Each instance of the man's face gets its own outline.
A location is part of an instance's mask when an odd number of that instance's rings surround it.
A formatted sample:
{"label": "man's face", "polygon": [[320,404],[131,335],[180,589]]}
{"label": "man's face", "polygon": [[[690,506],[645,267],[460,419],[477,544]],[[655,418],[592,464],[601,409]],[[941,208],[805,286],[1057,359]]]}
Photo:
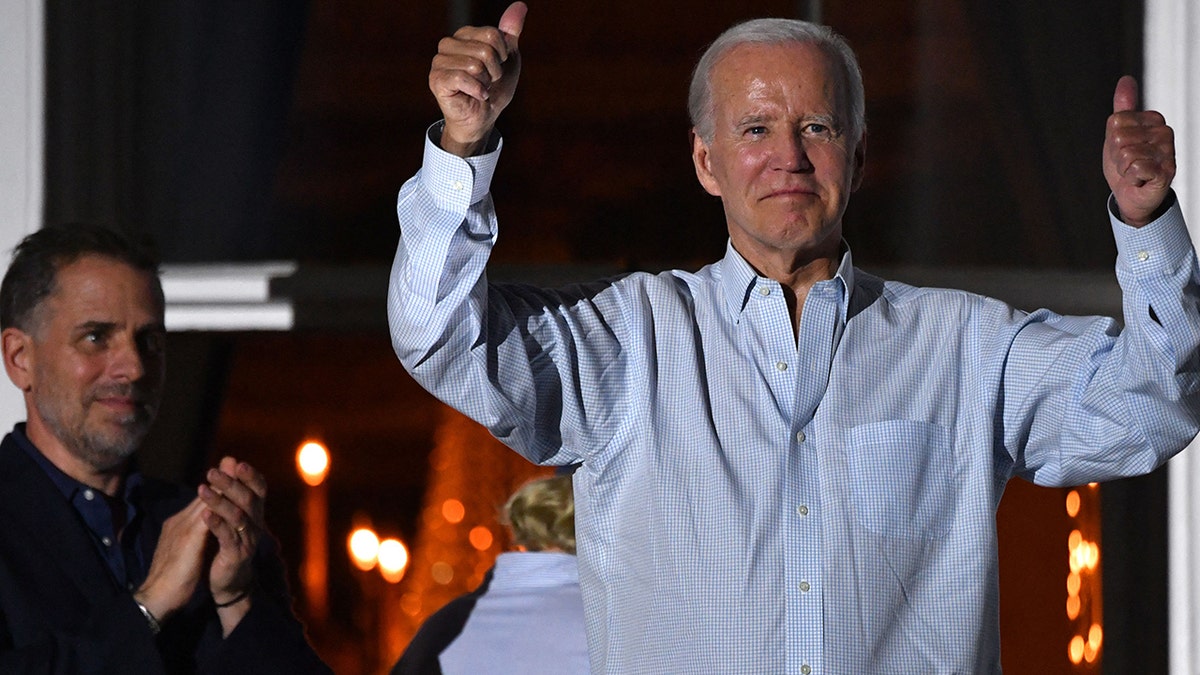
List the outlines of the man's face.
{"label": "man's face", "polygon": [[99,472],[120,468],[141,443],[157,412],[164,377],[165,339],[162,305],[154,276],[104,256],[88,255],[58,270],[55,289],[33,313],[33,326],[26,365],[30,377],[25,390],[29,408],[28,433],[31,439],[41,438],[58,445]]}
{"label": "man's face", "polygon": [[711,141],[694,136],[693,157],[699,180],[707,191],[722,199],[733,247],[764,274],[776,264],[801,264],[814,258],[835,256],[840,248],[841,220],[850,195],[859,185],[864,154],[862,143],[850,138],[845,88],[834,64],[821,49],[811,44],[789,43],[777,45],[742,44],[720,57],[711,74],[714,131]]}

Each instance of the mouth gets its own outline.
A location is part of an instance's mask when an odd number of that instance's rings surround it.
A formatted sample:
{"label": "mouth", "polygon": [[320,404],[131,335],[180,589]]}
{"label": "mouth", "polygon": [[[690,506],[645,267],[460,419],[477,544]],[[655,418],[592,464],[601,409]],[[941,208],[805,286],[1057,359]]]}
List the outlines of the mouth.
{"label": "mouth", "polygon": [[816,192],[808,188],[798,187],[791,187],[781,188],[773,190],[763,197],[763,200],[783,198],[798,198],[809,199],[818,197]]}
{"label": "mouth", "polygon": [[105,397],[96,399],[97,403],[105,408],[121,414],[126,414],[138,412],[145,407],[145,403],[139,399],[128,397]]}
{"label": "mouth", "polygon": [[140,416],[148,412],[152,406],[148,403],[151,399],[143,392],[139,392],[137,387],[111,387],[97,392],[92,400],[98,405],[120,417]]}

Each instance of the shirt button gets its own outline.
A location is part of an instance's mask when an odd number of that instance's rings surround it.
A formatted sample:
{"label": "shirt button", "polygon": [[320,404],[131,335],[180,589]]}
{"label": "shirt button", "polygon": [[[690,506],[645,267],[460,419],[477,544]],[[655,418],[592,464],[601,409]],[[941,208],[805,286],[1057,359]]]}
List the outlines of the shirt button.
{"label": "shirt button", "polygon": [[776,363],[776,366],[777,370],[782,371],[786,371],[788,367],[787,363],[781,361]]}
{"label": "shirt button", "polygon": [[1142,250],[1137,253],[1137,257],[1138,261],[1142,262],[1146,262],[1150,257],[1150,252]]}
{"label": "shirt button", "polygon": [[806,439],[806,436],[803,431],[798,431],[796,434],[796,439],[798,443],[804,443]]}
{"label": "shirt button", "polygon": [[805,518],[809,513],[809,508],[805,505],[799,505],[796,510],[797,514]]}
{"label": "shirt button", "polygon": [[464,187],[462,182],[460,181],[455,181],[452,186],[452,188],[456,191],[461,191]]}
{"label": "shirt button", "polygon": [[801,581],[799,585],[800,590],[806,594],[811,588],[809,582],[805,581]]}
{"label": "shirt button", "polygon": [[810,675],[812,671],[811,667],[807,664],[802,664],[800,671],[802,675]]}
{"label": "shirt button", "polygon": [[102,544],[106,547],[110,547],[112,544],[112,539],[106,536],[101,539]]}
{"label": "shirt button", "polygon": [[91,501],[94,499],[94,494],[93,490],[89,489],[84,489],[83,495],[86,500]]}
{"label": "shirt button", "polygon": [[759,294],[763,296],[769,296],[771,291],[769,287],[765,286],[760,286],[758,289]]}

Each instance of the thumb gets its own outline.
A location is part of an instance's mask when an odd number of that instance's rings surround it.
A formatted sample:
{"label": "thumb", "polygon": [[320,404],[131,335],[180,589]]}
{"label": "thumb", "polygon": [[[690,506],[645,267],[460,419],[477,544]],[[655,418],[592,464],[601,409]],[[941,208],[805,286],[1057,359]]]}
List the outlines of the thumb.
{"label": "thumb", "polygon": [[506,35],[506,42],[510,49],[515,49],[517,45],[517,41],[523,29],[526,15],[528,10],[527,5],[523,2],[518,1],[510,5],[505,11],[499,21],[498,26],[499,30]]}
{"label": "thumb", "polygon": [[1139,102],[1139,90],[1137,80],[1131,76],[1127,75],[1120,78],[1115,88],[1113,99],[1113,113],[1119,112],[1132,111],[1137,109]]}

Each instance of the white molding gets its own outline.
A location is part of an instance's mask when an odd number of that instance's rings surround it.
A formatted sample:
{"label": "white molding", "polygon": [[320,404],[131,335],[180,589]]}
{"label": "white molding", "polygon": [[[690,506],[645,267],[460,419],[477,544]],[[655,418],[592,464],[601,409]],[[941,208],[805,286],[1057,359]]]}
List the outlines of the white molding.
{"label": "white molding", "polygon": [[[1174,187],[1185,210],[1193,210],[1189,225],[1193,243],[1200,241],[1200,218],[1195,211],[1195,200],[1200,197],[1200,79],[1196,75],[1200,70],[1200,5],[1194,0],[1146,0],[1144,97],[1146,108],[1161,111],[1174,130],[1179,165]],[[1191,446],[1169,464],[1168,494],[1169,576],[1168,584],[1170,673],[1195,675],[1200,672],[1200,537],[1195,536],[1200,523],[1200,460],[1200,441],[1194,439]]]}
{"label": "white molding", "polygon": [[161,278],[166,302],[165,324],[168,331],[238,331],[257,330],[280,331],[291,330],[295,324],[295,313],[291,300],[271,297],[271,284],[273,280],[291,276],[297,271],[297,263],[290,261],[256,263],[171,264],[163,266]]}
{"label": "white molding", "polygon": [[[0,0],[0,102],[0,262],[6,270],[13,248],[23,236],[41,227],[43,205],[44,87],[44,0]],[[26,416],[23,398],[17,388],[0,384],[0,430],[6,430]]]}

